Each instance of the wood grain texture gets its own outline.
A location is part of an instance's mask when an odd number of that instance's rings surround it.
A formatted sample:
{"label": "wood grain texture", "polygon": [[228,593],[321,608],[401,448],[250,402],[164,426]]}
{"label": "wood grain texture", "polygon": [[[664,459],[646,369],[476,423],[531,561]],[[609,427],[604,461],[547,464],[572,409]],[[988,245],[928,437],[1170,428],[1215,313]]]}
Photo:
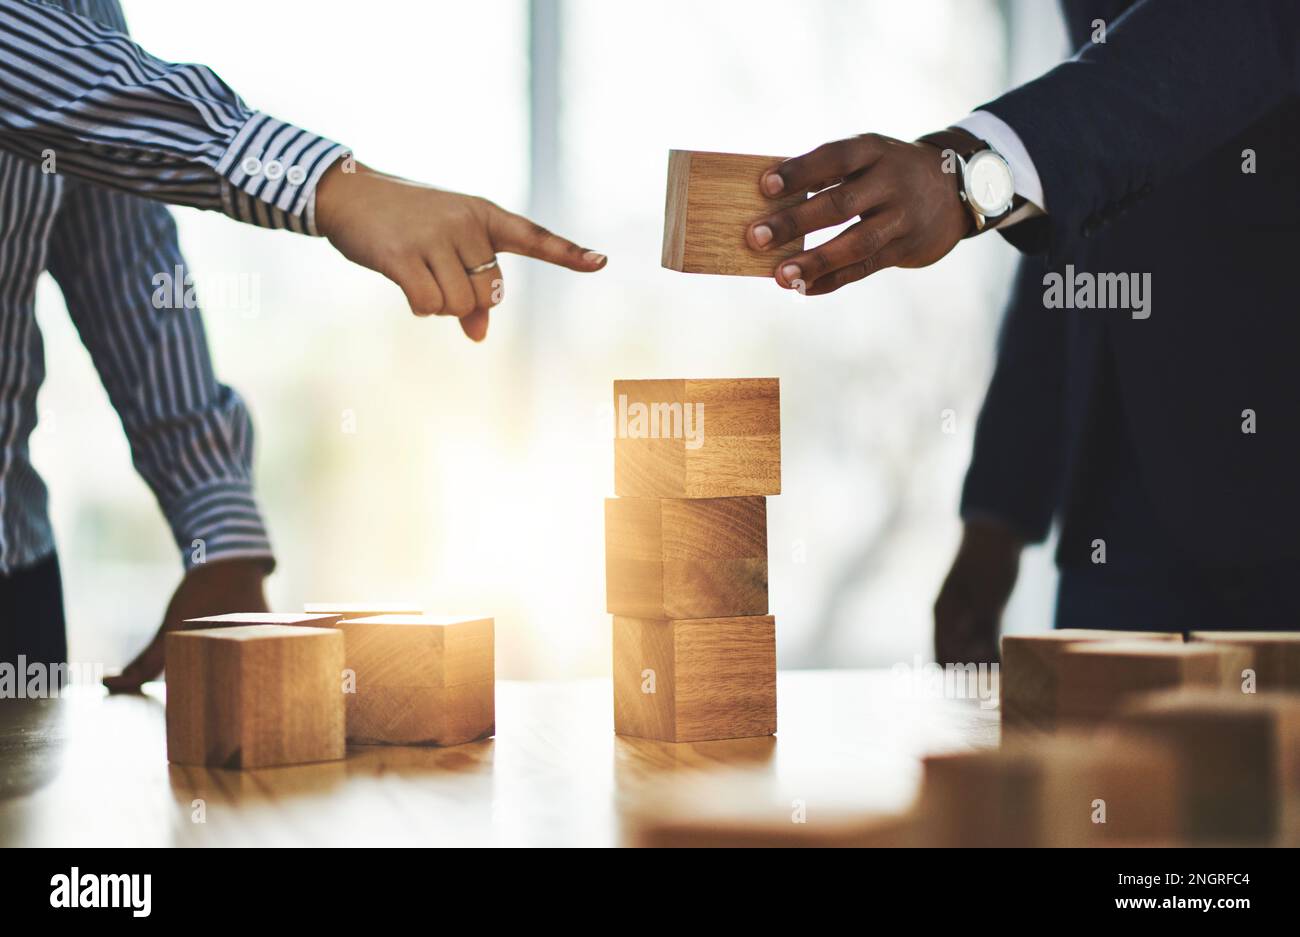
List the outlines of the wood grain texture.
{"label": "wood grain texture", "polygon": [[175,632],[166,636],[165,651],[168,678],[167,737],[168,759],[174,763],[246,769],[343,758],[344,752],[344,703],[341,684],[344,658],[343,635],[333,628],[303,627],[272,624],[252,624]]}
{"label": "wood grain texture", "polygon": [[1245,647],[1249,649],[1252,658],[1251,665],[1256,674],[1258,691],[1284,690],[1300,690],[1300,632],[1193,632],[1188,636],[1191,642],[1206,642]]}
{"label": "wood grain texture", "polygon": [[415,615],[386,615],[340,621],[337,626],[345,638],[346,668],[355,675],[355,693],[347,694],[347,736],[353,742],[456,744],[489,736],[494,732],[494,621],[490,618],[462,618]]}
{"label": "wood grain texture", "polygon": [[347,696],[347,721],[349,741],[358,744],[458,745],[491,737],[495,732],[495,680],[487,680],[444,687],[412,686],[366,686]]}
{"label": "wood grain texture", "polygon": [[1178,760],[1182,795],[1177,801],[1189,839],[1209,841],[1270,842],[1280,833],[1298,829],[1297,805],[1300,801],[1300,695],[1283,692],[1251,694],[1198,690],[1187,690],[1147,695],[1120,712],[1120,728],[1173,750]]}
{"label": "wood grain texture", "polygon": [[1248,649],[1214,644],[1135,641],[1077,643],[1066,647],[1061,654],[1058,694],[1058,724],[1092,725],[1112,718],[1138,694],[1178,688],[1239,688],[1241,671],[1250,665]]}
{"label": "wood grain texture", "polygon": [[411,603],[308,603],[304,605],[304,613],[333,615],[342,620],[393,614],[398,615],[422,615],[423,610]]}
{"label": "wood grain texture", "polygon": [[[669,498],[704,498],[773,495],[780,494],[780,386],[777,378],[742,379],[615,380],[614,403],[616,418],[615,457],[615,494],[624,497]],[[654,420],[638,424],[637,413],[655,414]],[[658,436],[643,435],[657,426]]]}
{"label": "wood grain texture", "polygon": [[775,622],[773,616],[759,616],[666,621],[614,616],[614,705],[615,729],[618,734],[680,742],[770,735],[776,731],[776,681]]}
{"label": "wood grain texture", "polygon": [[[934,755],[924,760],[924,780],[917,808],[919,845],[939,847],[1070,847],[1175,842],[1182,833],[1176,808],[1178,773],[1173,753],[1156,745],[1118,737],[1097,738],[1064,734],[1032,740],[1011,739],[997,749]],[[1103,803],[1105,823],[1095,822]]]}
{"label": "wood grain texture", "polygon": [[769,200],[758,187],[762,174],[784,160],[778,157],[672,150],[669,155],[661,266],[681,272],[770,277],[782,261],[803,250],[804,238],[762,252],[751,249],[744,238],[751,223],[804,200],[803,192]]}
{"label": "wood grain texture", "polygon": [[764,497],[712,499],[608,499],[605,506],[607,611],[614,614],[653,619],[681,619],[764,615],[768,612],[766,502]]}
{"label": "wood grain texture", "polygon": [[1004,729],[1012,731],[1052,731],[1057,723],[1057,700],[1062,651],[1070,644],[1088,641],[1140,640],[1182,643],[1182,636],[1177,633],[1155,632],[1131,632],[1085,629],[1062,629],[1045,633],[1003,636],[1001,644],[1001,708]]}

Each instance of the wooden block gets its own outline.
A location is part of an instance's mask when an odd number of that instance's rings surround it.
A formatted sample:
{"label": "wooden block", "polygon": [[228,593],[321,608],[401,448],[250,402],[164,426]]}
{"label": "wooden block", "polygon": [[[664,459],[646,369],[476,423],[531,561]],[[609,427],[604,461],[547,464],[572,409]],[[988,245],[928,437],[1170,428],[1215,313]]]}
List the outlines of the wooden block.
{"label": "wooden block", "polygon": [[165,642],[167,681],[166,717],[168,757],[173,763],[243,769],[338,759],[344,756],[344,701],[341,682],[344,665],[343,634],[330,627],[303,627],[275,624],[228,624],[224,626],[168,633]]}
{"label": "wooden block", "polygon": [[1237,688],[1240,671],[1249,665],[1250,657],[1248,649],[1206,643],[1178,644],[1164,642],[1116,641],[1081,643],[1065,647],[1061,655],[1058,694],[1058,724],[1070,723],[1084,725],[1094,724],[1111,718],[1137,694],[1162,690],[1199,687],[1210,689]]}
{"label": "wooden block", "polygon": [[1194,839],[1228,843],[1273,841],[1278,833],[1296,830],[1296,805],[1300,794],[1300,694],[1279,692],[1251,694],[1187,690],[1147,695],[1124,708],[1119,717],[1119,728],[1153,740],[1175,751],[1180,771],[1184,824]]}
{"label": "wooden block", "polygon": [[914,845],[915,818],[908,814],[837,811],[825,814],[815,812],[801,822],[793,822],[790,802],[755,805],[728,799],[727,791],[719,791],[720,799],[678,804],[669,812],[644,811],[633,821],[630,839],[634,846],[654,848],[901,848]]}
{"label": "wooden block", "polygon": [[746,241],[746,230],[753,222],[805,200],[803,192],[770,200],[761,193],[760,180],[765,171],[784,161],[779,157],[671,150],[669,158],[662,259],[662,267],[683,272],[772,277],[781,262],[804,249],[804,238],[764,251],[751,250]]}
{"label": "wooden block", "polygon": [[685,619],[765,615],[768,611],[767,574],[766,503],[763,497],[704,499],[607,499],[605,506],[607,611],[614,614],[653,619]]}
{"label": "wooden block", "polygon": [[1256,689],[1260,691],[1285,690],[1300,690],[1300,632],[1192,632],[1189,641],[1234,645],[1249,648],[1252,658],[1251,665],[1256,677]]}
{"label": "wooden block", "polygon": [[234,613],[196,618],[186,620],[181,624],[187,629],[208,629],[226,626],[253,625],[278,625],[322,628],[331,627],[339,621],[340,616],[335,614],[283,612]]}
{"label": "wooden block", "polygon": [[1131,632],[1085,629],[1061,629],[1044,633],[1003,636],[1001,644],[1000,686],[1001,701],[1000,706],[1004,729],[1049,731],[1055,728],[1061,652],[1069,645],[1086,641],[1140,640],[1182,643],[1182,634],[1161,632]]}
{"label": "wooden block", "polygon": [[614,621],[614,691],[615,729],[618,734],[680,742],[772,735],[776,730],[776,679],[775,624],[773,616],[761,616],[682,620],[654,620],[615,616]]}
{"label": "wooden block", "polygon": [[692,380],[691,379],[614,381],[614,403],[616,418],[615,459],[615,494],[626,497],[669,498],[709,498],[780,494],[780,390],[777,378]]}
{"label": "wooden block", "polygon": [[392,614],[399,615],[421,615],[424,611],[410,603],[306,603],[303,610],[309,614],[320,614],[333,615],[343,620]]}
{"label": "wooden block", "polygon": [[918,804],[918,842],[925,846],[960,847],[1019,847],[1115,845],[1176,841],[1181,833],[1175,797],[1178,774],[1173,754],[1160,746],[1118,737],[1082,737],[1066,733],[1048,738],[1011,740],[1000,748],[932,756],[924,759],[924,780]]}
{"label": "wooden block", "polygon": [[462,618],[415,615],[384,615],[340,621],[337,626],[345,637],[346,667],[355,677],[355,692],[347,694],[347,733],[349,740],[360,743],[425,744],[454,745],[494,735],[494,623],[492,618]]}

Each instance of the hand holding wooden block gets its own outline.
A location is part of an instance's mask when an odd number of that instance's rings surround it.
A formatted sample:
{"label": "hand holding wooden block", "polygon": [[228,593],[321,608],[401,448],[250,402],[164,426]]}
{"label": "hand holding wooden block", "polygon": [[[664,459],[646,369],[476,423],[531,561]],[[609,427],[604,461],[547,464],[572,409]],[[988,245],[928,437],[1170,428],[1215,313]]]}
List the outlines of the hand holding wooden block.
{"label": "hand holding wooden block", "polygon": [[454,745],[489,737],[495,732],[494,621],[490,618],[444,618],[416,615],[387,615],[341,621],[337,626],[345,637],[346,667],[355,678],[355,692],[347,694],[347,737],[354,742],[372,743]]}
{"label": "hand holding wooden block", "polygon": [[777,495],[781,489],[779,380],[767,379],[672,380],[614,381],[614,404],[616,420],[615,457],[615,491],[618,496],[681,499]]}
{"label": "hand holding wooden block", "polygon": [[1300,632],[1193,632],[1188,639],[1193,642],[1206,642],[1244,647],[1249,649],[1252,658],[1251,667],[1255,672],[1258,691],[1287,690],[1300,690]]}
{"label": "hand holding wooden block", "polygon": [[671,150],[669,160],[662,258],[662,267],[683,272],[772,277],[781,262],[803,251],[804,238],[760,252],[751,248],[745,239],[749,225],[782,209],[798,204],[806,198],[802,192],[770,199],[764,196],[759,186],[763,173],[784,161],[777,157]]}
{"label": "hand holding wooden block", "polygon": [[1058,704],[1058,719],[1063,723],[1093,724],[1112,717],[1137,694],[1181,688],[1239,689],[1241,671],[1251,663],[1248,649],[1223,645],[1126,641],[1081,643],[1069,646],[1062,652]]}
{"label": "hand holding wooden block", "polygon": [[243,624],[240,620],[284,621],[327,626],[337,620],[331,616],[230,615],[189,621],[185,624],[217,624],[223,626],[175,632],[165,638],[167,682],[166,716],[168,757],[173,763],[243,769],[338,759],[344,756],[343,635],[333,628],[270,623]]}
{"label": "hand holding wooden block", "polygon": [[613,614],[652,619],[684,619],[760,615],[768,613],[766,503],[763,497],[704,499],[607,499],[605,503],[607,610]]}
{"label": "hand holding wooden block", "polygon": [[1060,629],[1043,633],[1003,636],[1001,644],[1002,658],[1000,668],[1001,715],[1004,729],[1052,731],[1057,724],[1057,698],[1061,666],[1061,654],[1068,646],[1081,642],[1136,640],[1181,643],[1183,638],[1177,633],[1155,632],[1132,632],[1085,629]]}
{"label": "hand holding wooden block", "polygon": [[1297,807],[1300,803],[1300,695],[1292,693],[1244,693],[1186,690],[1144,696],[1121,711],[1117,729],[1135,733],[1174,750],[1180,768],[1182,797],[1175,802],[1183,812],[1183,822],[1194,838],[1229,843],[1271,841],[1280,830],[1293,837],[1297,831]]}
{"label": "hand holding wooden block", "polygon": [[615,730],[619,734],[677,742],[770,735],[776,731],[776,687],[775,620],[770,616],[685,620],[651,620],[615,616],[614,625]]}

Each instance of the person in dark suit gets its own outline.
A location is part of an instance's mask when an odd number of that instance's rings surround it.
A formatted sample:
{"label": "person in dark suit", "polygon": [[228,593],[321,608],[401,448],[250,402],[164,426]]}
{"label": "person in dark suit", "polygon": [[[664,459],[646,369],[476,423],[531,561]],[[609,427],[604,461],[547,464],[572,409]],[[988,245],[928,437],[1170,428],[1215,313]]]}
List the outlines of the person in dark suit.
{"label": "person in dark suit", "polygon": [[781,286],[828,293],[887,266],[918,267],[939,260],[963,238],[994,228],[1023,253],[962,497],[963,540],[935,607],[937,657],[942,661],[995,661],[1000,615],[1014,584],[1021,549],[1059,522],[1057,626],[1168,630],[1296,628],[1300,623],[1300,593],[1290,581],[1300,555],[1300,385],[1293,359],[1300,347],[1291,268],[1300,240],[1300,4],[1263,0],[1162,3],[1155,0],[1069,0],[1063,5],[1075,56],[1042,76],[983,106],[956,126],[910,143],[872,135],[829,144],[784,164],[760,181],[767,193],[824,190],[807,202],[754,224],[748,238],[757,249],[858,216],[862,219],[827,244],[789,259],[774,272]]}

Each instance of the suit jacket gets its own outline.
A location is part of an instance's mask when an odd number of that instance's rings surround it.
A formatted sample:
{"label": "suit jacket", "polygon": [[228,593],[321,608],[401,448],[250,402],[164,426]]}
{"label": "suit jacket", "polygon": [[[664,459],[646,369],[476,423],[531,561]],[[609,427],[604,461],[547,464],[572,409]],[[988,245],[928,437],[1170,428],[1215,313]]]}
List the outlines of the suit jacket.
{"label": "suit jacket", "polygon": [[[1005,238],[1025,253],[1003,324],[994,376],[981,414],[962,502],[964,517],[985,512],[1010,521],[1031,539],[1043,539],[1054,515],[1062,518],[1061,562],[1078,560],[1102,530],[1136,562],[1172,556],[1217,568],[1261,565],[1300,557],[1300,308],[1294,281],[1300,266],[1300,4],[1285,0],[1198,0],[1191,2],[1068,0],[1063,6],[1076,55],[1047,74],[983,106],[1018,132],[1042,180],[1048,214],[1003,230]],[[1135,320],[1129,310],[1044,308],[1045,272],[1150,274],[1149,318]],[[1091,41],[1097,18],[1106,23],[1105,43]],[[1243,172],[1247,149],[1254,153],[1255,172]]]}

